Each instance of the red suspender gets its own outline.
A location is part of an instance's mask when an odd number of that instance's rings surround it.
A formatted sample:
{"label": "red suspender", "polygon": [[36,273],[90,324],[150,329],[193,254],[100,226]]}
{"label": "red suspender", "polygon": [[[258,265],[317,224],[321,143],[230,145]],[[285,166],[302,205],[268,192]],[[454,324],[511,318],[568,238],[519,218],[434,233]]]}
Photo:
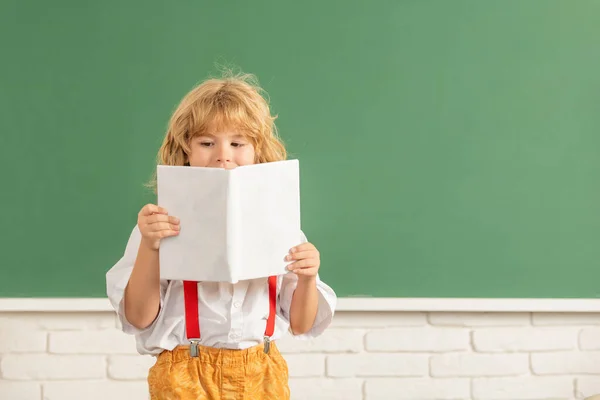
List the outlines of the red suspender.
{"label": "red suspender", "polygon": [[[183,281],[184,291],[185,310],[186,326],[186,335],[193,345],[198,345],[200,338],[199,310],[198,299],[198,283],[194,281]],[[269,293],[269,312],[265,332],[265,351],[268,352],[270,337],[274,334],[277,298],[277,276],[270,276],[268,279]],[[192,355],[197,355],[197,346],[196,351],[192,350]]]}
{"label": "red suspender", "polygon": [[184,289],[185,310],[186,322],[186,335],[188,340],[195,339],[200,339],[199,313],[198,298],[198,284],[194,281],[183,281]]}
{"label": "red suspender", "polygon": [[269,314],[268,318],[265,332],[265,336],[270,338],[273,334],[275,325],[276,305],[277,278],[277,276],[271,276],[268,278],[269,290]]}

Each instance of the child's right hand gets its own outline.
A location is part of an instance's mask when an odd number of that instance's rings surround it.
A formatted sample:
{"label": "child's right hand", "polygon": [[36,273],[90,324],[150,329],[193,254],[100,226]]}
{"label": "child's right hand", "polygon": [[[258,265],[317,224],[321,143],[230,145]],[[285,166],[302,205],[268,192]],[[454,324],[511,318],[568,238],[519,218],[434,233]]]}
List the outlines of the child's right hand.
{"label": "child's right hand", "polygon": [[158,250],[161,238],[178,235],[180,231],[179,219],[173,216],[169,216],[167,210],[154,204],[147,204],[142,208],[138,214],[138,227],[141,233],[142,237],[141,245],[144,245],[153,250]]}

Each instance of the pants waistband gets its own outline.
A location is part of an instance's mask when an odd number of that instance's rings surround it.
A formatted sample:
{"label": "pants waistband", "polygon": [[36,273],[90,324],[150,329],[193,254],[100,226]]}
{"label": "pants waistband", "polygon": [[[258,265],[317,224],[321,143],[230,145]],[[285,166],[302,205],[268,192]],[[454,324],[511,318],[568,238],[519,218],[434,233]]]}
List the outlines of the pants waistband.
{"label": "pants waistband", "polygon": [[243,365],[272,356],[279,356],[280,354],[275,342],[271,342],[270,345],[269,355],[264,352],[264,344],[260,344],[246,349],[231,349],[208,347],[199,345],[198,357],[192,357],[190,353],[190,345],[181,345],[172,350],[166,350],[159,354],[157,358],[157,364],[181,362],[195,359],[202,363],[207,363],[217,365]]}

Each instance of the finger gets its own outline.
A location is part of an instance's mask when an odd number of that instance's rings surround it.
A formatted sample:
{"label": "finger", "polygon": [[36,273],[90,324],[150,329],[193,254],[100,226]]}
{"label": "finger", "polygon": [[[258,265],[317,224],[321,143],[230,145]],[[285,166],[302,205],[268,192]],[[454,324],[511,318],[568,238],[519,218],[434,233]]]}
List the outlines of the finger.
{"label": "finger", "polygon": [[179,231],[181,227],[177,224],[171,224],[167,222],[157,222],[148,225],[148,230],[151,232],[155,232],[164,230],[168,230]]}
{"label": "finger", "polygon": [[154,214],[155,213],[163,214],[167,214],[167,210],[163,208],[153,204],[147,204],[142,208],[141,213],[141,214],[145,216]]}
{"label": "finger", "polygon": [[154,214],[168,214],[167,210],[165,208],[152,204],[148,204],[144,206],[140,212],[140,215],[144,216],[148,216]]}
{"label": "finger", "polygon": [[314,250],[307,250],[309,251],[305,251],[295,252],[287,255],[285,258],[286,261],[297,260],[312,258],[318,259],[319,255],[318,251]]}
{"label": "finger", "polygon": [[151,214],[153,215],[146,216],[144,220],[147,224],[152,224],[160,222],[167,222],[169,221],[169,217],[168,215],[160,214]]}
{"label": "finger", "polygon": [[292,253],[310,250],[316,250],[316,247],[311,243],[307,242],[293,247],[290,249],[290,253]]}
{"label": "finger", "polygon": [[318,268],[314,267],[312,268],[307,268],[295,270],[292,272],[298,275],[312,276],[316,276],[318,273]]}
{"label": "finger", "polygon": [[292,271],[298,269],[308,268],[315,267],[315,266],[318,262],[318,260],[310,259],[304,259],[290,264],[287,268]]}
{"label": "finger", "polygon": [[180,220],[176,217],[162,214],[152,214],[154,215],[147,216],[146,219],[146,223],[151,224],[158,222],[168,222],[172,224],[179,224]]}
{"label": "finger", "polygon": [[161,239],[167,237],[173,236],[177,236],[180,232],[181,231],[169,230],[159,230],[161,231],[150,232],[149,236],[157,239]]}

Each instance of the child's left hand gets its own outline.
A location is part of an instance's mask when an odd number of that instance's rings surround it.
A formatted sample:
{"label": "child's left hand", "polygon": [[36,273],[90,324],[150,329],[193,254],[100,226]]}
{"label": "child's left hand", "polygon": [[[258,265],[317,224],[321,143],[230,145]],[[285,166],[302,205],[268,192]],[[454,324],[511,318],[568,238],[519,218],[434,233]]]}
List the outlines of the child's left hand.
{"label": "child's left hand", "polygon": [[313,278],[317,275],[320,265],[320,253],[313,244],[306,242],[290,249],[289,253],[285,258],[286,261],[290,261],[294,260],[294,262],[288,265],[287,269],[298,275],[299,279],[304,278]]}

